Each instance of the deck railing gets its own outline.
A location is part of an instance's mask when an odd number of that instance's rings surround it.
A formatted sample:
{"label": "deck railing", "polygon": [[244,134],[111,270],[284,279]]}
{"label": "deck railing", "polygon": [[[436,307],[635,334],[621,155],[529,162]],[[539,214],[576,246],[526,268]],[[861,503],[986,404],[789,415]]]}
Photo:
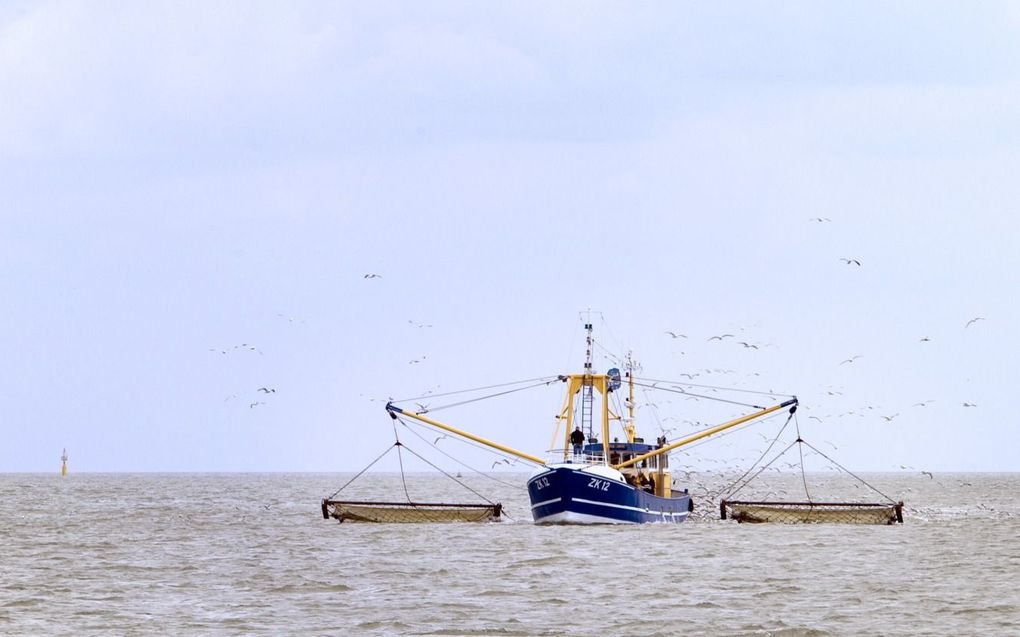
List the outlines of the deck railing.
{"label": "deck railing", "polygon": [[564,462],[568,462],[574,464],[605,464],[605,456],[601,453],[593,453],[585,452],[575,453],[569,448],[565,455],[563,448],[551,449],[546,452],[547,464],[559,464]]}

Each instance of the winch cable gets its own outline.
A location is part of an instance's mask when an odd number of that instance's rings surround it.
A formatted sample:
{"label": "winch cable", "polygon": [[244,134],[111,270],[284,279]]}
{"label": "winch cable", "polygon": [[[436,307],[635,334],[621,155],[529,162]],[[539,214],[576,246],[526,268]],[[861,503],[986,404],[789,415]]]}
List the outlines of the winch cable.
{"label": "winch cable", "polygon": [[787,394],[770,391],[766,392],[764,391],[739,388],[699,384],[683,381],[656,379],[637,378],[634,380],[640,380],[644,382],[656,384],[657,389],[667,390],[665,388],[657,386],[664,383],[668,384],[695,387],[701,389],[711,389],[729,392],[754,394],[764,396],[792,398],[794,394]]}
{"label": "winch cable", "polygon": [[[727,487],[721,491],[725,492],[732,488],[736,484],[745,479],[754,469],[769,453],[776,444],[785,429],[794,418],[795,413],[790,413],[786,421],[777,433],[768,446],[756,460],[750,466],[743,474]],[[738,491],[751,481],[749,480],[736,489],[727,494],[726,498],[729,499]],[[773,462],[787,452],[794,442],[783,451],[777,455]],[[771,465],[771,461],[751,478],[757,477],[765,467]],[[798,439],[800,438],[798,429]]]}
{"label": "winch cable", "polygon": [[[795,419],[794,421],[796,429],[797,435],[796,443],[798,443],[798,449],[800,461],[800,470],[805,494],[808,502],[812,502],[812,500],[807,485],[805,468],[804,464],[803,445],[806,444],[803,440],[799,428],[799,421]],[[791,414],[792,417],[795,414]]]}
{"label": "winch cable", "polygon": [[687,396],[730,404],[756,409],[765,409],[766,407],[760,405],[736,401],[703,394],[697,394],[681,389],[673,389],[659,386],[658,383],[668,381],[656,381],[650,383],[639,382],[635,381],[633,385]]}
{"label": "winch cable", "polygon": [[[790,443],[787,447],[767,463],[761,466],[754,474],[749,477],[737,488],[728,494],[724,499],[729,499],[755,479],[786,453],[791,448],[797,443],[795,441]],[[749,472],[754,469],[754,465],[747,471]],[[719,491],[721,493],[726,490],[724,489]],[[732,483],[729,487],[733,487]]]}
{"label": "winch cable", "polygon": [[395,421],[393,427],[396,440],[395,445],[398,450],[398,458],[400,469],[401,479],[406,498],[408,503],[412,503],[411,499],[408,492],[403,466],[401,449],[402,445],[399,439],[396,428]]}
{"label": "winch cable", "polygon": [[[419,433],[408,425],[413,425],[424,428],[426,425],[413,422],[409,422],[398,416],[398,420],[406,427],[408,431],[417,437],[440,453],[467,469],[504,486],[526,490],[526,487],[522,487],[518,484],[508,483],[493,477],[465,463],[441,449],[437,445],[430,442]],[[458,438],[450,438],[485,451],[492,452],[492,450],[464,439]]]}
{"label": "winch cable", "polygon": [[[496,397],[510,394],[542,386],[547,386],[555,382],[560,382],[561,377],[548,377],[540,382],[522,387],[462,401],[448,404],[432,408],[428,407],[416,413],[428,413],[489,399]],[[399,401],[392,401],[395,403]]]}
{"label": "winch cable", "polygon": [[799,442],[807,446],[844,472],[853,477],[876,493],[887,499],[891,503],[896,503],[896,501],[851,471],[844,467],[826,454],[806,441],[800,440]]}
{"label": "winch cable", "polygon": [[367,466],[326,499],[332,499],[345,488],[355,481],[377,462],[390,452],[391,452],[396,445],[391,445],[381,454]]}
{"label": "winch cable", "polygon": [[611,351],[601,344],[598,340],[593,338],[592,342],[594,346],[602,351],[602,355],[614,365],[619,366],[623,366],[623,361]]}
{"label": "winch cable", "polygon": [[[508,454],[498,452],[489,447],[473,441],[469,439],[454,435],[442,434],[458,442],[475,448],[484,452],[489,453],[504,459],[508,463],[516,463],[519,459]],[[425,424],[405,420],[396,414],[395,418],[399,420],[406,426],[413,425],[423,429],[429,428],[432,431],[436,431]],[[461,464],[467,468],[485,475],[485,473],[462,463]],[[437,446],[426,442],[440,451]],[[447,456],[456,461],[460,462],[451,456]],[[412,431],[409,426],[408,431]]]}
{"label": "winch cable", "polygon": [[[696,442],[671,451],[668,455],[672,458],[678,457],[679,455],[702,446],[711,444],[751,427],[759,426],[764,423],[784,415],[780,412],[775,412],[758,420],[746,423],[713,435]],[[710,427],[706,423],[705,427]]]}
{"label": "winch cable", "polygon": [[[497,504],[469,486],[431,462],[410,448],[405,447],[408,451],[441,473],[491,505]],[[503,511],[504,516],[511,520],[514,520],[510,515]],[[406,427],[406,423],[401,420],[402,424]],[[406,483],[405,485],[405,494],[406,492]]]}
{"label": "winch cable", "polygon": [[411,453],[433,468],[460,485],[469,491],[490,504],[497,504],[463,482],[459,480],[425,458],[416,452],[409,448],[406,450]]}
{"label": "winch cable", "polygon": [[[648,407],[655,425],[657,425],[660,431],[664,430],[658,408],[658,405],[652,401],[648,394],[648,387],[641,385],[642,389],[641,388],[642,395],[645,401],[645,405]],[[638,383],[634,384],[638,386]]]}
{"label": "winch cable", "polygon": [[439,393],[432,393],[421,396],[389,401],[395,403],[406,402],[425,399],[427,398],[431,399],[481,391],[541,381],[556,380],[559,376],[546,376],[541,377],[491,385],[475,388]]}
{"label": "winch cable", "polygon": [[894,505],[896,501],[869,483],[861,477],[851,471],[820,450],[803,439],[800,434],[799,423],[795,413],[791,415],[797,431],[797,439],[792,442],[769,462],[748,478],[744,479],[768,453],[778,440],[790,421],[789,417],[772,442],[759,459],[739,478],[728,487],[719,492],[726,492],[736,484],[744,480],[741,485],[727,494],[724,499],[729,500],[775,462],[786,454],[794,445],[798,445],[798,449],[800,457],[800,467],[802,482],[808,502],[812,502],[806,479],[806,471],[803,456],[803,446],[805,445],[813,451],[825,459],[840,470],[851,476],[870,489]]}

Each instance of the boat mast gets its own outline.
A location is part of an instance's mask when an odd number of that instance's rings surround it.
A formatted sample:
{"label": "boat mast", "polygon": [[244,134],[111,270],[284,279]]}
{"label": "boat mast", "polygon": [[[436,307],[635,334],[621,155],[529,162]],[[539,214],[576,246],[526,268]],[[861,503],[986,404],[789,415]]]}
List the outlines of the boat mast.
{"label": "boat mast", "polygon": [[585,434],[586,439],[590,440],[593,436],[593,425],[592,420],[593,402],[594,398],[593,394],[594,390],[592,372],[592,345],[593,341],[592,336],[593,326],[590,322],[585,324],[585,329],[587,333],[587,342],[586,358],[584,366],[584,376],[582,386],[582,402],[581,425],[582,430]]}
{"label": "boat mast", "polygon": [[628,443],[633,443],[636,435],[635,421],[634,408],[635,410],[634,393],[634,373],[633,352],[629,349],[626,359],[626,371],[628,379],[628,383],[629,395],[626,404],[628,411],[628,416],[624,428]]}

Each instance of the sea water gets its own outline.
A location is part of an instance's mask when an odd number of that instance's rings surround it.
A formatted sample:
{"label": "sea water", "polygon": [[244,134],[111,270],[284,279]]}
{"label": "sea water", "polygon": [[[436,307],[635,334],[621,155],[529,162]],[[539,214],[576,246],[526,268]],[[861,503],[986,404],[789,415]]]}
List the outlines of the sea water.
{"label": "sea water", "polygon": [[[683,525],[592,526],[537,526],[531,523],[524,474],[468,475],[461,481],[488,499],[502,501],[510,518],[490,524],[343,524],[321,518],[320,502],[352,477],[340,474],[142,474],[0,475],[0,634],[5,635],[951,635],[1020,635],[1020,474],[903,474],[861,474],[867,486],[846,475],[775,475],[738,493],[738,498],[802,499],[804,481],[816,500],[882,501],[874,490],[905,503],[905,524],[890,526],[810,525],[747,525],[718,519],[718,495],[735,476],[693,474],[676,478],[691,485],[698,509]],[[481,499],[443,475],[365,474],[337,498],[406,500],[405,491],[415,500],[477,502]]]}

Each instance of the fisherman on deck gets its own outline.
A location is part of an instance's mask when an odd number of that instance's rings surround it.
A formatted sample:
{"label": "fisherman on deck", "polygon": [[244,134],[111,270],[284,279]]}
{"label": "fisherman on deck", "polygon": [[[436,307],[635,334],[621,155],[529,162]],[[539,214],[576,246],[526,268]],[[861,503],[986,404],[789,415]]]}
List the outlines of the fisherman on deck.
{"label": "fisherman on deck", "polygon": [[571,433],[570,440],[573,447],[573,453],[580,456],[585,437],[579,426]]}

